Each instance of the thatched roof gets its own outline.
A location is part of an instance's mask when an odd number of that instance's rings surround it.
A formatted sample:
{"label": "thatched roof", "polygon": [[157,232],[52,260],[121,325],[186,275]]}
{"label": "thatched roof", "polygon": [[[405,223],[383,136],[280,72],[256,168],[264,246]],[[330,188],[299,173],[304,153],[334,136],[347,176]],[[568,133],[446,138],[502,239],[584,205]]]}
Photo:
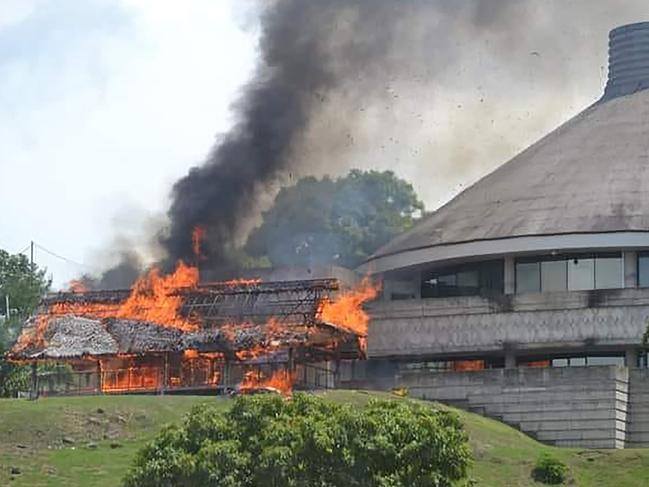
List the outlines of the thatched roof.
{"label": "thatched roof", "polygon": [[[50,310],[58,304],[121,303],[127,298],[129,292],[115,291],[80,293],[60,293],[51,295],[43,300],[39,315],[29,320],[25,325],[22,338],[9,354],[10,358],[19,360],[77,358],[90,355],[97,356],[167,352],[178,352],[190,349],[205,352],[219,352],[231,355],[239,351],[263,347],[275,350],[288,347],[304,347],[324,345],[335,339],[341,342],[356,340],[354,335],[319,321],[317,315],[319,301],[326,294],[337,289],[337,282],[320,280],[283,283],[251,283],[236,285],[215,284],[202,286],[196,290],[182,290],[183,301],[182,314],[193,317],[198,326],[196,330],[186,331],[154,323],[104,316],[49,315]],[[44,319],[47,329],[40,330]]]}

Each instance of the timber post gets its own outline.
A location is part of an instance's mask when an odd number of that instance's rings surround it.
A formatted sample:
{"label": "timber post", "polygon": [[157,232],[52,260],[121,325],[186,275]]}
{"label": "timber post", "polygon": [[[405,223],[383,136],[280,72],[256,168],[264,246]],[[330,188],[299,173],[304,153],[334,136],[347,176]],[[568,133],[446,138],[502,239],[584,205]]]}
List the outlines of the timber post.
{"label": "timber post", "polygon": [[31,391],[30,400],[34,400],[38,399],[39,395],[38,390],[38,381],[37,368],[37,364],[34,360],[31,365]]}

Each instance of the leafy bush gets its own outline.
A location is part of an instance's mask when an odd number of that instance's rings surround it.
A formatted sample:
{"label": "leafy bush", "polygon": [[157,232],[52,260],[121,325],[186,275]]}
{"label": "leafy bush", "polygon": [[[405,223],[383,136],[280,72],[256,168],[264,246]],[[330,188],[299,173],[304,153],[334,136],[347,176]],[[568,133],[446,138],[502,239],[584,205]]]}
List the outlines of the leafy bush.
{"label": "leafy bush", "polygon": [[17,397],[18,393],[28,391],[30,390],[30,367],[23,365],[18,365],[2,360],[0,356],[0,397]]}
{"label": "leafy bush", "polygon": [[409,403],[393,401],[373,401],[363,408],[332,404],[312,395],[296,394],[291,401],[275,395],[239,397],[228,412],[222,413],[213,407],[204,405],[194,408],[180,427],[168,427],[153,441],[141,450],[125,480],[125,487],[199,486],[204,487],[341,487],[449,487],[466,477],[470,456],[466,435],[456,414]]}
{"label": "leafy bush", "polygon": [[568,472],[568,467],[560,460],[551,456],[547,453],[543,453],[539,458],[532,473],[533,478],[538,481],[546,484],[555,485],[565,482]]}

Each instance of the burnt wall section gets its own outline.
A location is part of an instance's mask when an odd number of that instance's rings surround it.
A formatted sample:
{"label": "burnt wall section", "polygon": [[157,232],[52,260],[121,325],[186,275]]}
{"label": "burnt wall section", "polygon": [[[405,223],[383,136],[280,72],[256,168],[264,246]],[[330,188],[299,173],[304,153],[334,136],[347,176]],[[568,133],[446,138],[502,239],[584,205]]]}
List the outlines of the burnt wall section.
{"label": "burnt wall section", "polygon": [[626,439],[629,372],[625,367],[603,366],[583,368],[500,369],[466,372],[446,372],[434,373],[419,371],[402,371],[398,381],[400,386],[408,388],[412,397],[449,403],[502,421],[517,428],[542,442],[558,446],[585,448],[624,448]]}
{"label": "burnt wall section", "polygon": [[372,318],[368,338],[368,356],[374,358],[395,358],[412,360],[426,357],[492,353],[511,351],[519,355],[531,354],[536,351],[578,349],[585,351],[612,347],[622,349],[639,346],[649,315],[649,289],[622,289],[620,290],[516,295],[504,306],[499,300],[482,297],[467,297],[374,302],[368,307]]}

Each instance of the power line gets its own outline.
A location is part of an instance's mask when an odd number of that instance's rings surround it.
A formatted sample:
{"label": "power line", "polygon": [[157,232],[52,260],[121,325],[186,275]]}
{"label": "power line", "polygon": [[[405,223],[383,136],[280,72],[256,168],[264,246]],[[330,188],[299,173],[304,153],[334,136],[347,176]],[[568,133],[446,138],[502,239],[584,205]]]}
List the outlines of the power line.
{"label": "power line", "polygon": [[20,251],[19,252],[15,252],[15,255],[23,254],[24,253],[30,248],[31,244],[28,244],[27,246]]}
{"label": "power line", "polygon": [[92,269],[94,268],[85,264],[80,263],[76,261],[63,256],[52,251],[48,249],[37,243],[33,243],[37,248],[54,257],[66,262],[77,266]]}

